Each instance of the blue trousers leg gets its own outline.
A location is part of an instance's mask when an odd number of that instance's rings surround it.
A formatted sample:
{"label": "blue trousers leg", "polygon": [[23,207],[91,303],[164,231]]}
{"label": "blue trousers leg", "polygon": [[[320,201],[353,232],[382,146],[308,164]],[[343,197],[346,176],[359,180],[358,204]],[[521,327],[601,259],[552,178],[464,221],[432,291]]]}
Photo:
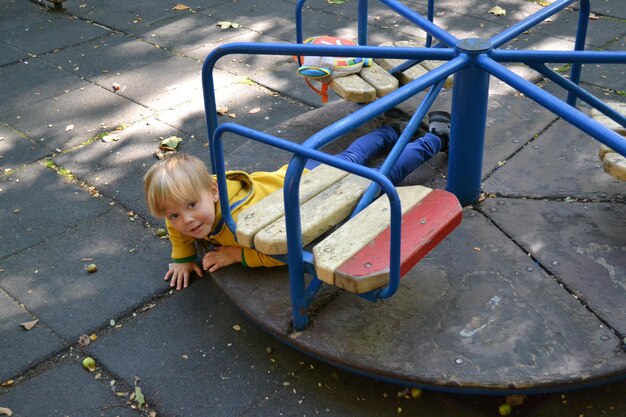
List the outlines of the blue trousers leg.
{"label": "blue trousers leg", "polygon": [[387,175],[391,182],[396,186],[404,180],[404,178],[419,166],[439,152],[441,148],[441,141],[438,136],[427,132],[424,136],[412,142],[409,142],[395,164]]}
{"label": "blue trousers leg", "polygon": [[[346,150],[334,156],[361,165],[365,165],[373,158],[382,152],[390,149],[398,140],[398,136],[394,129],[389,126],[384,126],[356,139]],[[416,168],[437,153],[441,147],[441,141],[436,135],[428,133],[421,138],[409,143],[401,154],[398,160],[387,176],[394,185],[398,185],[404,178]],[[306,165],[306,169],[312,169],[321,163],[310,159]]]}

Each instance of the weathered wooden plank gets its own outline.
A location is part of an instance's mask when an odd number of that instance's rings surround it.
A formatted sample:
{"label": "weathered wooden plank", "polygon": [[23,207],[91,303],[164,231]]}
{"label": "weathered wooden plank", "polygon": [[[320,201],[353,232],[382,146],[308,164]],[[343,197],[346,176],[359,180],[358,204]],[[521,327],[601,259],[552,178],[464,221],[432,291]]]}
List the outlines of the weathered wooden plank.
{"label": "weathered wooden plank", "polygon": [[359,103],[366,103],[373,102],[377,98],[376,93],[376,89],[366,82],[356,74],[345,76],[334,79],[330,82],[329,86],[333,91],[346,100]]}
{"label": "weathered wooden plank", "polygon": [[[283,189],[281,188],[268,196],[256,204],[247,208],[241,212],[238,218],[237,223],[236,235],[238,242],[247,247],[252,247],[254,243],[254,237],[258,232],[272,223],[284,215],[284,200]],[[347,172],[322,164],[302,176],[300,187],[300,203],[307,201],[347,175]]]}
{"label": "weathered wooden plank", "polygon": [[[402,85],[406,84],[428,73],[428,70],[419,65],[416,65],[396,75],[399,81]],[[388,71],[392,69],[405,62],[407,60],[401,59],[375,59],[374,61],[385,70]]]}
{"label": "weathered wooden plank", "polygon": [[[330,284],[335,284],[335,272],[347,259],[351,258],[388,226],[390,219],[389,202],[387,196],[383,195],[313,248],[316,272],[319,279]],[[401,201],[403,215],[431,192],[432,189],[420,186],[412,186],[408,187],[398,187],[397,191]]]}
{"label": "weathered wooden plank", "polygon": [[359,74],[361,78],[375,89],[377,97],[379,98],[397,89],[399,85],[398,80],[373,61],[370,67],[363,67]]}
{"label": "weathered wooden plank", "polygon": [[[601,145],[599,151],[599,157],[602,162],[604,171],[615,178],[626,182],[626,158],[612,149],[604,145]],[[590,116],[596,121],[604,125],[608,128],[623,136],[626,136],[626,128],[617,123],[613,120],[606,116],[595,108],[590,111]],[[614,102],[606,103],[622,115],[626,115],[626,103]]]}
{"label": "weathered wooden plank", "polygon": [[[409,209],[402,219],[402,233],[400,263],[400,277],[404,275],[461,223],[462,211],[460,204],[454,195],[442,190],[433,190],[414,206]],[[389,225],[386,229],[356,254],[348,259],[335,271],[335,286],[357,294],[365,293],[382,287],[388,284],[390,275],[389,260],[391,241],[391,231]]]}
{"label": "weathered wooden plank", "polygon": [[[370,183],[368,179],[351,174],[332,185],[301,205],[301,227],[303,244],[306,245],[348,217]],[[287,241],[285,219],[281,217],[270,225],[257,233],[254,240],[255,248],[263,253],[272,255],[287,254]]]}
{"label": "weathered wooden plank", "polygon": [[[617,123],[613,120],[594,108],[590,110],[590,115],[594,120],[612,130],[626,137],[626,128]],[[625,116],[626,116],[626,103],[614,102],[608,102],[607,104],[617,112]]]}

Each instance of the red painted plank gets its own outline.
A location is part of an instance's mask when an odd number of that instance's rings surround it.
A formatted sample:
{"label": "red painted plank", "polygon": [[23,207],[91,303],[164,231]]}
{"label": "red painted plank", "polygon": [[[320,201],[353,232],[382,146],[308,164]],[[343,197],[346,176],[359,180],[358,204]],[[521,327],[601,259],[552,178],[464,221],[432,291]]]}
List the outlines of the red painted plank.
{"label": "red painted plank", "polygon": [[[407,272],[422,258],[435,247],[453,230],[461,223],[462,213],[458,200],[451,193],[441,190],[433,190],[417,205],[411,209],[403,216],[402,225],[401,262],[401,276]],[[388,274],[389,266],[390,236],[390,227],[387,228],[353,257],[340,266],[335,273],[346,278],[352,277],[361,280],[370,276],[379,276],[383,274]]]}

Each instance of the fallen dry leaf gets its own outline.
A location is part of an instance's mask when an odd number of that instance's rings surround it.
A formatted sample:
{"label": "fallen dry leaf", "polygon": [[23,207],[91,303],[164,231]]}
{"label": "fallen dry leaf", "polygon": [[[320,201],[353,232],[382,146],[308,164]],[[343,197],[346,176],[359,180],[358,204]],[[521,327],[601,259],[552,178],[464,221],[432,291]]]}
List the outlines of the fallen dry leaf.
{"label": "fallen dry leaf", "polygon": [[121,88],[121,86],[119,84],[115,83],[113,83],[112,86],[113,91],[116,92],[120,90]]}
{"label": "fallen dry leaf", "polygon": [[135,386],[135,393],[134,391],[135,396],[134,401],[139,409],[141,409],[145,404],[145,398],[139,386]]}
{"label": "fallen dry leaf", "polygon": [[31,321],[19,324],[26,330],[30,330],[34,328],[38,322],[38,319],[36,319]]}
{"label": "fallen dry leaf", "polygon": [[87,335],[81,335],[78,341],[79,345],[83,347],[89,345],[91,342],[91,340],[89,336]]}
{"label": "fallen dry leaf", "polygon": [[13,414],[12,410],[10,408],[0,407],[0,415],[12,416]]}
{"label": "fallen dry leaf", "polygon": [[502,16],[506,15],[506,10],[499,6],[495,6],[489,10],[488,13],[490,13],[496,16]]}
{"label": "fallen dry leaf", "polygon": [[232,328],[236,331],[240,331],[241,330],[241,326],[236,324],[236,326],[235,324]]}
{"label": "fallen dry leaf", "polygon": [[10,379],[2,383],[3,388],[4,387],[11,386],[14,384],[14,380],[12,379]]}
{"label": "fallen dry leaf", "polygon": [[254,108],[249,111],[249,114],[255,114],[259,112],[260,112],[261,109],[258,107]]}
{"label": "fallen dry leaf", "polygon": [[171,136],[167,138],[162,140],[159,147],[161,151],[167,152],[171,151],[175,151],[179,144],[183,139],[176,136]]}
{"label": "fallen dry leaf", "polygon": [[234,113],[230,113],[227,115],[231,118],[236,118],[236,114]]}
{"label": "fallen dry leaf", "polygon": [[229,107],[221,106],[217,106],[216,110],[219,115],[224,115],[228,114],[229,109],[227,108]]}
{"label": "fallen dry leaf", "polygon": [[177,5],[173,7],[173,10],[180,11],[182,11],[190,9],[190,7],[182,4],[175,4]]}

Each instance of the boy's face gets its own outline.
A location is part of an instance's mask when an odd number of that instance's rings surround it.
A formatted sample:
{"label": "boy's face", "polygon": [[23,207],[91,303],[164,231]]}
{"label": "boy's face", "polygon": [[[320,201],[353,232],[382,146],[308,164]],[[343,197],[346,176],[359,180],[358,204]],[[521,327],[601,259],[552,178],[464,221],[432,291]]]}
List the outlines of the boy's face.
{"label": "boy's face", "polygon": [[182,204],[170,204],[166,206],[165,217],[169,221],[176,231],[186,236],[200,239],[209,235],[215,221],[215,204],[218,200],[217,186],[214,183],[210,190],[202,192],[198,201],[188,201]]}

